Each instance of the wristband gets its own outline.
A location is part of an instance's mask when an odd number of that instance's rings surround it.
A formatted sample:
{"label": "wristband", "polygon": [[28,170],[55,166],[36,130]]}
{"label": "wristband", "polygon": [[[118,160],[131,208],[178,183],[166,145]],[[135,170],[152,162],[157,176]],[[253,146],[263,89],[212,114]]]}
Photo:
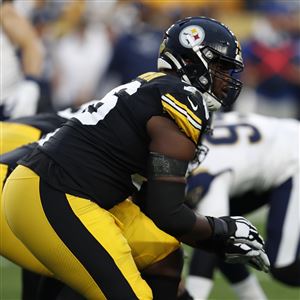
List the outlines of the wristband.
{"label": "wristband", "polygon": [[207,219],[212,229],[212,237],[210,237],[214,240],[225,240],[227,239],[229,235],[229,231],[228,224],[223,220],[219,218],[209,217],[211,216],[206,216]]}

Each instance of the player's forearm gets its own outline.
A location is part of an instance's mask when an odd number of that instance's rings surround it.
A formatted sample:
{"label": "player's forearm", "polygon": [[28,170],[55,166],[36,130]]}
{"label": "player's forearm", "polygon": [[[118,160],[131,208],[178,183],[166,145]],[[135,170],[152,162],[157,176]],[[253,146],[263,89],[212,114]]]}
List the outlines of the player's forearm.
{"label": "player's forearm", "polygon": [[29,76],[38,78],[41,76],[43,64],[43,51],[42,44],[37,41],[33,40],[27,44],[22,50],[22,63],[23,71],[26,76]]}
{"label": "player's forearm", "polygon": [[22,59],[22,67],[24,74],[33,77],[39,77],[41,74],[43,65],[44,51],[43,46],[39,38],[35,29],[31,23],[22,15],[17,11],[11,3],[4,3],[1,8],[1,25],[5,34],[14,45],[21,51]]}
{"label": "player's forearm", "polygon": [[196,247],[197,249],[201,245],[201,241],[209,239],[212,235],[212,229],[210,224],[205,216],[199,216],[199,214],[196,218],[193,228],[188,232],[185,234],[178,237],[179,240],[184,243],[192,247]]}
{"label": "player's forearm", "polygon": [[203,240],[209,238],[212,233],[211,227],[206,217],[197,215],[189,208],[184,203],[184,196],[185,184],[183,183],[155,180],[154,181],[150,180],[148,184],[146,196],[146,204],[145,211],[160,229],[176,237],[180,240],[192,246],[196,245],[197,241]]}

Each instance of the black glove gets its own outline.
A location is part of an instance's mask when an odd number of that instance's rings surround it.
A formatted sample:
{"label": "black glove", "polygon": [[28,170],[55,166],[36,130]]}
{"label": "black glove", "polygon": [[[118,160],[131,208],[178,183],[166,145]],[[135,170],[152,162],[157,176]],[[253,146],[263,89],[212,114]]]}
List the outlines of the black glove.
{"label": "black glove", "polygon": [[264,241],[258,232],[255,226],[252,225],[248,220],[243,217],[231,217],[227,216],[218,218],[208,217],[207,218],[213,230],[213,234],[211,239],[214,245],[218,248],[216,252],[225,259],[226,262],[231,263],[246,263],[259,270],[268,272],[270,265],[269,260],[264,250]]}

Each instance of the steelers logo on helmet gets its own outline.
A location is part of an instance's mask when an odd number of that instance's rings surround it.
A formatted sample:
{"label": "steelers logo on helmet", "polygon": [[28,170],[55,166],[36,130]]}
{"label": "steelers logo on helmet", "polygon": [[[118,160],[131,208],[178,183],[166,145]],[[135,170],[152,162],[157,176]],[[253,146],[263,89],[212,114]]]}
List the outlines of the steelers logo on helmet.
{"label": "steelers logo on helmet", "polygon": [[243,63],[242,53],[241,46],[238,40],[235,41],[237,47],[236,48],[236,54],[235,59],[241,63]]}
{"label": "steelers logo on helmet", "polygon": [[179,36],[179,40],[182,46],[186,48],[191,48],[195,46],[199,46],[203,41],[205,37],[205,32],[202,27],[194,25],[193,25],[185,27],[180,33]]}

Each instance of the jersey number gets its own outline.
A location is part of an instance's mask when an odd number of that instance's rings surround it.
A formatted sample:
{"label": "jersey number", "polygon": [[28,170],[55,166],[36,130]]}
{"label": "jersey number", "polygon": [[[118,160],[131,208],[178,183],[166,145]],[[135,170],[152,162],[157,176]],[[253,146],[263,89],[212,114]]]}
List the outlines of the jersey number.
{"label": "jersey number", "polygon": [[119,86],[111,91],[107,94],[101,100],[95,101],[91,104],[85,107],[86,108],[73,116],[80,121],[84,125],[96,125],[99,121],[104,119],[106,115],[110,112],[110,110],[114,108],[117,103],[119,97],[119,93],[126,93],[129,95],[133,95],[142,84],[138,81],[132,81],[132,82]]}
{"label": "jersey number", "polygon": [[210,143],[215,145],[228,144],[232,144],[237,143],[240,137],[239,134],[239,129],[244,128],[248,129],[247,139],[249,143],[254,143],[258,142],[261,138],[261,134],[258,129],[254,126],[250,124],[244,123],[239,123],[241,124],[230,125],[224,126],[226,125],[220,125],[215,127],[214,130],[214,135],[208,135],[206,136],[206,140]]}

